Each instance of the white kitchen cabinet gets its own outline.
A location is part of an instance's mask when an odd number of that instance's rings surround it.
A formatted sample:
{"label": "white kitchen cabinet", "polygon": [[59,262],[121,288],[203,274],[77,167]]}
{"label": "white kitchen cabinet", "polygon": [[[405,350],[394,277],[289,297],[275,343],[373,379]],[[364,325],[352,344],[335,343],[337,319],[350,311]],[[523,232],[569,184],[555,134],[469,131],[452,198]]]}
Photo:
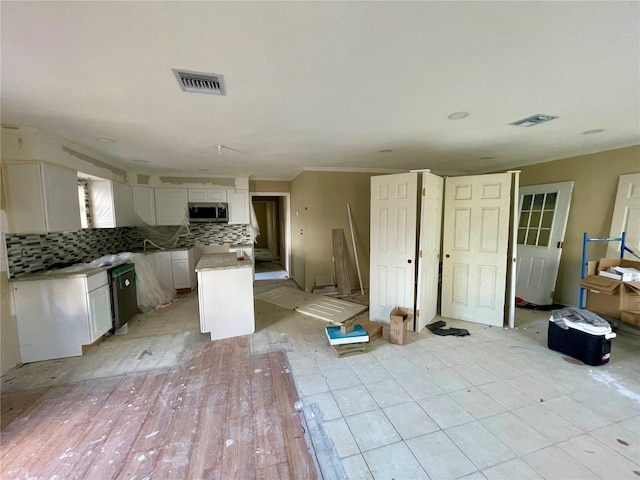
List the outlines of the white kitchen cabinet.
{"label": "white kitchen cabinet", "polygon": [[12,282],[21,354],[22,363],[82,355],[82,346],[92,344],[108,331],[112,325],[112,314],[107,272],[103,271],[89,276],[78,276],[37,280]]}
{"label": "white kitchen cabinet", "polygon": [[246,224],[250,223],[249,196],[248,190],[237,190],[233,191],[229,191],[227,197],[228,197],[229,217],[229,224]]}
{"label": "white kitchen cabinet", "polygon": [[196,285],[195,260],[194,249],[188,249],[190,250],[174,251],[171,252],[171,261],[172,267],[173,285],[175,289],[194,289]]}
{"label": "white kitchen cabinet", "polygon": [[77,172],[68,168],[44,162],[5,162],[5,187],[7,194],[9,225],[9,231],[13,233],[42,233],[77,230],[81,229],[80,214],[77,185]]}
{"label": "white kitchen cabinet", "polygon": [[114,218],[116,227],[131,226],[136,225],[134,214],[134,207],[132,186],[128,184],[119,182],[112,182],[112,191],[114,207]]}
{"label": "white kitchen cabinet", "polygon": [[126,183],[116,182],[104,179],[91,179],[89,182],[89,191],[91,199],[92,225],[95,228],[109,228],[131,226],[136,225],[134,214],[133,197],[132,187]]}
{"label": "white kitchen cabinet", "polygon": [[173,287],[173,278],[172,267],[171,252],[157,252],[153,254],[156,269],[160,283],[165,286],[171,288]]}
{"label": "white kitchen cabinet", "polygon": [[186,188],[155,188],[154,190],[156,213],[156,225],[181,225],[187,216],[188,193]]}
{"label": "white kitchen cabinet", "polygon": [[188,202],[206,202],[227,203],[227,191],[223,189],[201,189],[188,189]]}
{"label": "white kitchen cabinet", "polygon": [[153,259],[160,283],[176,290],[189,288],[193,290],[196,286],[195,261],[195,253],[193,248],[186,250],[180,250],[156,252],[152,254]]}
{"label": "white kitchen cabinet", "polygon": [[154,188],[150,187],[134,186],[133,189],[133,206],[135,214],[147,224],[150,225],[156,225],[156,212]]}

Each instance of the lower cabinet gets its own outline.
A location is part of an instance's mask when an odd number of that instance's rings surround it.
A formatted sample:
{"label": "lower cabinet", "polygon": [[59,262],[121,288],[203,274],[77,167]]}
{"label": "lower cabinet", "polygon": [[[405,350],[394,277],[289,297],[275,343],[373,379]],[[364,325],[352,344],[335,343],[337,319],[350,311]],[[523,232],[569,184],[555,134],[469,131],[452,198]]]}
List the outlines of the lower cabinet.
{"label": "lower cabinet", "polygon": [[194,248],[186,250],[182,250],[155,252],[153,255],[156,269],[161,284],[176,289],[195,289],[197,280],[195,270],[195,261]]}
{"label": "lower cabinet", "polygon": [[103,271],[90,276],[81,276],[12,282],[12,289],[17,320],[22,363],[82,355],[82,346],[92,344],[112,328],[112,314],[107,272]]}

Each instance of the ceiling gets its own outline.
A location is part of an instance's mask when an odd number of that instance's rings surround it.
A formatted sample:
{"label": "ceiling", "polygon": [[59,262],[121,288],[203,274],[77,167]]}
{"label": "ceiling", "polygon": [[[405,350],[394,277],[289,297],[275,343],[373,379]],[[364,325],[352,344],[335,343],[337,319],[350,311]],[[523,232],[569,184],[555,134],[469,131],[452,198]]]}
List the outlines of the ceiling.
{"label": "ceiling", "polygon": [[[481,173],[640,144],[640,2],[60,2],[1,2],[1,119],[3,124],[36,126],[55,133],[131,171],[150,174],[240,176],[289,180],[304,169],[355,170],[428,168],[446,174]],[[224,74],[227,96],[184,93],[172,72],[172,67]],[[560,118],[529,128],[508,125],[532,114],[553,114]],[[465,119],[449,120],[450,113],[469,112]],[[98,138],[114,139],[114,143],[101,143]],[[603,128],[599,134],[582,133]]]}

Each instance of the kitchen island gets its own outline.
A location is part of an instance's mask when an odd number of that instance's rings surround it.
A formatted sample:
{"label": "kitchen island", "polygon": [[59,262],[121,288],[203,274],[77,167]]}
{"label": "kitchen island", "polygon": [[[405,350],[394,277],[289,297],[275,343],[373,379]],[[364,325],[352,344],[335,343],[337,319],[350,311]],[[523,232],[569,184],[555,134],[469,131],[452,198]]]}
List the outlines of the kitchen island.
{"label": "kitchen island", "polygon": [[201,333],[210,333],[212,340],[251,334],[255,331],[254,302],[253,295],[253,261],[248,255],[244,255],[243,259],[238,259],[236,253],[216,253],[202,255],[195,269],[198,277],[198,288],[200,323]]}

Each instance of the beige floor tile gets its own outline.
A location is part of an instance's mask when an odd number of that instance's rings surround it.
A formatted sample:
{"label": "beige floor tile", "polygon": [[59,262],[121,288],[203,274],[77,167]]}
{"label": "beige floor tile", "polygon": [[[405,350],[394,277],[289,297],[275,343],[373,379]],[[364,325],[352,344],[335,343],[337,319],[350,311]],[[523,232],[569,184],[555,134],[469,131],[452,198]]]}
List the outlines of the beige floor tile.
{"label": "beige floor tile", "polygon": [[384,380],[366,385],[367,389],[378,405],[382,408],[401,403],[403,403],[410,399],[409,395],[395,379],[391,378]]}
{"label": "beige floor tile", "polygon": [[397,378],[397,382],[409,393],[414,400],[418,400],[435,396],[444,393],[439,387],[427,379],[426,375],[420,374],[410,375]]}
{"label": "beige floor tile", "polygon": [[473,416],[463,408],[448,395],[444,394],[433,397],[420,400],[418,403],[429,416],[437,423],[440,428],[444,429],[470,422],[474,420]]}
{"label": "beige floor tile", "polygon": [[363,453],[363,456],[375,480],[387,480],[391,479],[400,480],[429,480],[429,478],[420,464],[404,442],[397,443]]}
{"label": "beige floor tile", "polygon": [[630,422],[640,423],[640,419],[634,418],[628,421],[609,425],[600,429],[590,432],[590,434],[601,442],[607,447],[626,457],[630,460],[640,464],[640,434],[626,427],[625,424],[630,425]]}
{"label": "beige floor tile", "polygon": [[541,476],[527,464],[523,460],[516,458],[495,466],[486,469],[482,472],[488,480],[543,480]]}
{"label": "beige floor tile", "polygon": [[557,446],[551,446],[546,448],[532,453],[523,458],[524,461],[546,480],[565,480],[569,479],[592,480],[597,480],[599,477],[576,461],[569,455]]}
{"label": "beige floor tile", "polygon": [[343,417],[339,408],[331,391],[318,394],[309,396],[304,399],[305,404],[315,404],[319,407],[322,414],[322,421],[328,421]]}
{"label": "beige floor tile", "polygon": [[323,426],[331,437],[336,450],[337,455],[341,458],[350,456],[361,453],[349,427],[343,418],[340,418],[335,420],[324,422]]}
{"label": "beige floor tile", "polygon": [[554,443],[582,434],[582,430],[559,415],[546,408],[542,402],[511,411],[519,418],[540,433],[551,442]]}
{"label": "beige floor tile", "polygon": [[324,374],[325,380],[331,390],[338,390],[355,386],[361,385],[362,383],[360,379],[348,363],[342,363],[343,367],[330,370],[327,370]]}
{"label": "beige floor tile", "polygon": [[296,386],[300,394],[304,397],[329,391],[329,387],[325,381],[324,376],[320,373],[313,373],[304,375],[296,376],[294,375]]}
{"label": "beige floor tile", "polygon": [[449,436],[469,459],[481,470],[508,460],[513,458],[517,455],[479,422],[474,422],[447,429],[445,433]]}
{"label": "beige floor tile", "polygon": [[575,460],[589,469],[602,478],[609,478],[618,480],[629,479],[635,479],[639,475],[633,472],[640,471],[640,457],[633,462],[609,448],[589,434],[585,434],[561,443],[557,445]]}
{"label": "beige floor tile", "polygon": [[562,397],[553,399],[544,403],[545,408],[551,410],[580,428],[585,431],[595,430],[613,422],[599,415],[587,407],[569,397]]}
{"label": "beige floor tile", "polygon": [[444,432],[440,431],[411,439],[406,441],[407,445],[428,474],[430,478],[439,480],[456,479],[477,471],[476,467],[453,442]]}
{"label": "beige floor tile", "polygon": [[381,410],[374,410],[352,416],[346,418],[346,421],[361,451],[363,452],[398,442],[402,439],[390,422]]}
{"label": "beige floor tile", "polygon": [[363,456],[358,454],[348,457],[342,459],[342,464],[348,479],[351,480],[373,480],[373,477],[365,461]]}
{"label": "beige floor tile", "polygon": [[536,400],[526,395],[503,380],[491,383],[485,384],[478,388],[509,410],[518,408],[536,403]]}
{"label": "beige floor tile", "polygon": [[393,376],[396,377],[420,373],[420,369],[412,363],[404,356],[395,356],[391,357],[381,358],[379,361],[382,366]]}
{"label": "beige floor tile", "polygon": [[357,386],[345,389],[333,391],[334,397],[344,417],[380,408],[379,406],[364,386]]}
{"label": "beige floor tile", "polygon": [[438,426],[424,411],[416,402],[409,402],[396,405],[383,409],[385,414],[404,441],[405,440],[430,433],[439,430]]}
{"label": "beige floor tile", "polygon": [[437,385],[445,392],[450,392],[470,387],[472,386],[470,382],[461,376],[454,370],[451,368],[444,368],[442,369],[433,370],[425,373],[428,379]]}
{"label": "beige floor tile", "polygon": [[513,451],[521,456],[545,447],[550,444],[549,440],[544,437],[538,432],[519,418],[509,411],[508,412],[481,420],[482,425],[484,426]]}
{"label": "beige floor tile", "polygon": [[505,408],[492,398],[476,387],[464,389],[449,393],[449,396],[459,404],[476,419],[479,419],[505,412]]}
{"label": "beige floor tile", "polygon": [[474,363],[466,363],[466,364],[454,367],[455,371],[474,385],[477,386],[493,382],[498,381],[499,377],[490,372],[478,364]]}

